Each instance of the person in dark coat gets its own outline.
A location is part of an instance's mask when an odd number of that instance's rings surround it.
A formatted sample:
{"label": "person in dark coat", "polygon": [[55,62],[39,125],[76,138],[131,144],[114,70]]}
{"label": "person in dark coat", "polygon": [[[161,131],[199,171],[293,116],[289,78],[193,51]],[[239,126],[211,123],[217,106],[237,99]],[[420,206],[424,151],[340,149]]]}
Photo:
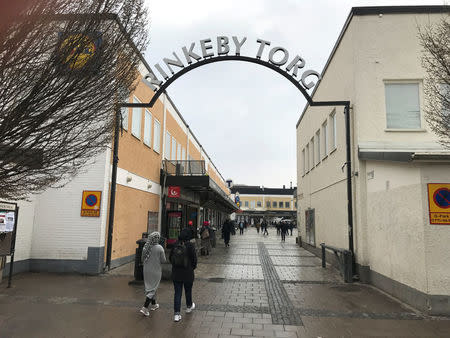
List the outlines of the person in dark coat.
{"label": "person in dark coat", "polygon": [[289,227],[288,223],[285,222],[281,224],[281,239],[284,243],[285,242],[285,238],[288,231]]}
{"label": "person in dark coat", "polygon": [[229,247],[230,236],[232,231],[231,228],[233,226],[230,220],[227,219],[224,224],[222,230],[224,241],[226,247]]}
{"label": "person in dark coat", "polygon": [[[194,275],[194,271],[197,266],[197,258],[195,248],[191,242],[190,244],[191,232],[189,229],[183,229],[180,234],[177,241],[171,251],[169,256],[169,260],[172,264],[172,278],[174,286],[174,321],[177,322],[181,320],[181,314],[180,312],[183,286],[185,291],[186,307],[187,305],[186,313],[192,312],[195,308],[195,304],[192,300],[192,289],[195,276]],[[179,254],[181,247],[182,249],[184,259],[182,264],[179,263]]]}

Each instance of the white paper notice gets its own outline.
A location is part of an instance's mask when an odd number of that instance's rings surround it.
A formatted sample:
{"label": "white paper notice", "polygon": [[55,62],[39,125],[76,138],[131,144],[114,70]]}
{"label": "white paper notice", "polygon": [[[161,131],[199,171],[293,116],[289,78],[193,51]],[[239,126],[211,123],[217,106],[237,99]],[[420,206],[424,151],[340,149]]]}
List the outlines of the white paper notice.
{"label": "white paper notice", "polygon": [[14,229],[15,213],[13,212],[10,212],[6,213],[6,218],[5,222],[6,228],[6,232],[12,232]]}

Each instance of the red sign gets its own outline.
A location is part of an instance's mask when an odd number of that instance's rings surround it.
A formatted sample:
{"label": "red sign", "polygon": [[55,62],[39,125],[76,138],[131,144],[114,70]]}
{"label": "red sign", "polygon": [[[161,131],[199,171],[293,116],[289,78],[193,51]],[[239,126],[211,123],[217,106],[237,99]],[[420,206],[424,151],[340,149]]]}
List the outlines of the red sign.
{"label": "red sign", "polygon": [[180,187],[178,186],[169,186],[168,189],[168,197],[171,198],[179,198],[180,196]]}

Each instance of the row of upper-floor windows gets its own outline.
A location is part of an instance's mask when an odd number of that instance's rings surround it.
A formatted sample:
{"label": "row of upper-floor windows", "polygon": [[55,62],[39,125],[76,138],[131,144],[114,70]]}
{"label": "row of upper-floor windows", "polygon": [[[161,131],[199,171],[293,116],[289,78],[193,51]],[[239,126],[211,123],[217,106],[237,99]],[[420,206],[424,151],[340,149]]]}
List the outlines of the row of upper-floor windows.
{"label": "row of upper-floor windows", "polygon": [[[156,118],[152,116],[151,112],[147,109],[137,108],[132,108],[131,125],[131,134],[135,137],[140,140],[142,139],[145,145],[151,148],[159,154],[161,150],[161,123]],[[128,131],[129,129],[129,108],[122,108],[121,112],[122,118],[122,126],[123,130]],[[137,103],[141,103],[135,96],[132,102]],[[142,129],[142,121],[144,124],[144,128],[143,135],[141,135]]]}
{"label": "row of upper-floor windows", "polygon": [[[269,208],[290,208],[290,202],[276,201],[266,201],[266,207]],[[253,208],[257,207],[261,208],[262,206],[262,202],[260,201],[244,201],[244,206],[248,208],[248,207]]]}
{"label": "row of upper-floor windows", "polygon": [[[146,146],[153,148],[155,152],[160,153],[161,151],[161,123],[154,117],[148,109],[136,108],[132,108],[131,113],[131,134],[138,139],[143,141]],[[192,160],[192,157],[187,152],[185,147],[171,135],[169,131],[166,131],[165,140],[164,158],[171,160]],[[121,111],[122,119],[122,127],[125,131],[129,131],[129,109],[124,107]],[[135,96],[133,99],[133,103],[141,103]],[[143,135],[141,135],[142,127],[142,123],[144,123],[144,128]],[[206,169],[209,167],[206,163]]]}
{"label": "row of upper-floor windows", "polygon": [[[421,84],[419,81],[413,82],[403,82],[386,82],[384,86],[385,92],[386,130],[422,130],[422,119],[420,105],[420,100]],[[323,123],[320,129],[318,129],[307,145],[302,150],[302,170],[304,175],[311,170],[337,148],[337,143],[336,111],[334,110]],[[442,91],[450,92],[450,86],[442,86]]]}

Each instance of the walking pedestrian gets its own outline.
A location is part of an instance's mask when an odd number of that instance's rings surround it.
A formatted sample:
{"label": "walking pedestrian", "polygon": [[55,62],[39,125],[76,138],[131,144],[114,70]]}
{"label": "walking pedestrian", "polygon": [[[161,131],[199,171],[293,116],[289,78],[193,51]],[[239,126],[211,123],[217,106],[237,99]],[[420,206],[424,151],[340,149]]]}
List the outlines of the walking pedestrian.
{"label": "walking pedestrian", "polygon": [[244,231],[244,224],[242,221],[239,223],[240,235],[243,235]]}
{"label": "walking pedestrian", "polygon": [[148,317],[150,315],[149,306],[151,302],[150,310],[155,310],[159,308],[159,304],[156,303],[156,292],[159,286],[161,280],[162,272],[161,264],[166,262],[166,259],[163,247],[159,244],[160,240],[160,232],[152,232],[149,236],[144,246],[141,258],[143,265],[143,271],[145,290],[146,297],[144,305],[140,310],[143,315]]}
{"label": "walking pedestrian", "polygon": [[227,219],[224,224],[222,230],[224,241],[226,247],[229,247],[230,237],[232,231],[231,230],[232,224],[230,220],[228,219]]}
{"label": "walking pedestrian", "polygon": [[174,321],[178,323],[181,319],[181,302],[183,287],[185,291],[186,307],[186,313],[191,313],[195,308],[195,304],[192,300],[192,289],[195,276],[194,271],[197,266],[197,258],[194,246],[190,242],[190,235],[188,229],[183,229],[180,234],[176,243],[170,253],[169,259],[172,265],[172,278],[174,286]]}
{"label": "walking pedestrian", "polygon": [[281,241],[285,242],[286,233],[288,232],[288,223],[285,222],[281,224]]}
{"label": "walking pedestrian", "polygon": [[203,226],[200,231],[201,243],[202,249],[201,247],[202,253],[203,254],[208,256],[211,250],[211,239],[210,241],[211,234],[211,230],[209,225],[209,221],[203,221]]}
{"label": "walking pedestrian", "polygon": [[293,236],[293,231],[294,225],[291,221],[289,224],[290,235]]}
{"label": "walking pedestrian", "polygon": [[259,235],[261,225],[260,222],[257,222],[256,225],[257,232]]}
{"label": "walking pedestrian", "polygon": [[263,235],[269,235],[267,228],[268,226],[267,222],[264,220],[262,224],[263,230],[264,228]]}

